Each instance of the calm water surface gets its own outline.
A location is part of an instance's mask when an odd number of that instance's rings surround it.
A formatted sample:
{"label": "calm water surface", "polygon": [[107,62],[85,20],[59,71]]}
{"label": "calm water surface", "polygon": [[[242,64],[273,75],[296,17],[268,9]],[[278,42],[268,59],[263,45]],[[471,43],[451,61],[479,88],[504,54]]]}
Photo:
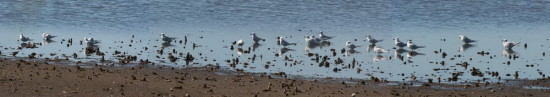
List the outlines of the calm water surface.
{"label": "calm water surface", "polygon": [[[514,73],[518,72],[518,79],[532,79],[543,78],[545,74],[550,74],[550,56],[542,56],[550,51],[549,41],[550,35],[550,1],[467,0],[447,1],[433,0],[411,1],[375,0],[352,0],[334,1],[330,0],[306,1],[265,0],[188,0],[184,1],[170,0],[117,0],[107,1],[65,0],[37,1],[8,0],[0,2],[0,41],[3,55],[18,51],[18,57],[24,57],[33,52],[43,54],[42,58],[64,58],[63,54],[70,56],[75,52],[78,56],[77,60],[88,61],[97,61],[100,57],[96,55],[85,56],[83,49],[87,46],[77,43],[85,37],[93,37],[101,42],[98,47],[106,54],[106,59],[117,60],[114,50],[126,52],[122,54],[137,56],[138,59],[147,59],[159,64],[178,67],[203,66],[210,64],[227,67],[231,66],[224,60],[241,59],[235,68],[251,72],[283,72],[294,75],[317,78],[331,77],[340,78],[355,78],[368,79],[373,76],[393,81],[412,81],[411,76],[415,76],[417,80],[424,81],[440,77],[443,82],[455,83],[446,79],[453,77],[453,73],[460,74],[457,82],[485,80],[491,82],[505,81],[497,79],[515,79]],[[410,39],[417,44],[427,47],[416,51],[417,55],[396,54],[393,44],[393,37],[400,37],[403,42]],[[331,44],[309,49],[303,37],[307,35],[316,35],[319,30],[336,37],[330,40]],[[31,38],[33,43],[42,43],[41,34],[46,32],[57,36],[53,42],[34,48],[15,49],[23,43],[18,40],[18,35],[23,34]],[[370,44],[364,41],[367,34],[384,41],[376,45],[390,49],[390,53],[376,54],[368,50]],[[249,47],[255,49],[250,53],[239,53],[237,49],[230,50],[231,43],[242,38],[245,42],[243,48],[246,52]],[[503,38],[524,43],[510,51],[505,50],[500,43]],[[159,33],[182,40],[187,37],[188,43],[173,42],[165,45],[160,40]],[[281,51],[282,46],[277,46],[277,36],[283,36],[287,41],[299,43],[295,46],[289,46],[287,50]],[[462,34],[479,41],[465,49],[457,37]],[[314,57],[309,57],[308,53],[328,56],[329,66],[320,66]],[[342,53],[346,40],[361,46],[353,53]],[[266,41],[254,46],[250,37],[250,32],[255,32]],[[185,65],[184,56],[188,52],[196,57],[189,65]],[[174,55],[180,59],[172,63],[167,58],[173,50],[177,51]],[[474,68],[478,69],[482,76],[472,74]],[[343,64],[335,64],[334,60],[339,58],[343,60]],[[66,40],[72,39],[76,41],[68,47]],[[513,54],[519,58],[510,59],[507,54]],[[489,72],[498,72],[500,76],[491,76]],[[476,54],[482,51],[490,53],[487,55]],[[164,49],[162,56],[156,51]],[[448,55],[444,58],[441,56],[443,51]],[[456,65],[468,62],[468,66]],[[335,49],[337,54],[334,56],[331,49]],[[405,56],[403,61],[396,56]],[[353,59],[357,61],[356,65],[352,66]],[[256,60],[249,59],[256,55]],[[193,43],[198,46],[193,49]],[[524,47],[525,42],[528,46]]]}

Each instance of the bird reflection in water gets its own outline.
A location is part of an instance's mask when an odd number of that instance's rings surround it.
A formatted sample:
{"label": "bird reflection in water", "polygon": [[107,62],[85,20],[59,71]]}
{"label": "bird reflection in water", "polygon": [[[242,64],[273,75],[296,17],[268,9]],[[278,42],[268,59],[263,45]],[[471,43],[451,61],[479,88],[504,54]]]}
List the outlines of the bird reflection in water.
{"label": "bird reflection in water", "polygon": [[401,59],[403,56],[402,55],[403,53],[407,53],[408,51],[404,49],[400,48],[398,50],[397,48],[394,52],[394,56],[397,58]]}
{"label": "bird reflection in water", "polygon": [[469,44],[465,44],[461,45],[461,46],[459,50],[461,52],[463,52],[472,47],[475,47],[475,45]]}
{"label": "bird reflection in water", "polygon": [[356,54],[361,53],[353,49],[350,50],[347,50],[345,53],[346,56],[351,56],[352,54]]}
{"label": "bird reflection in water", "polygon": [[35,43],[27,42],[24,42],[20,43],[19,49],[20,48],[37,48],[37,47]]}
{"label": "bird reflection in water", "polygon": [[162,49],[163,48],[174,46],[169,42],[163,42],[161,45]]}
{"label": "bird reflection in water", "polygon": [[99,53],[99,46],[97,45],[87,45],[84,49],[84,53],[86,56],[90,56],[95,53],[97,53],[95,54]]}
{"label": "bird reflection in water", "polygon": [[390,59],[381,55],[377,55],[373,57],[373,61],[376,62],[387,60]]}
{"label": "bird reflection in water", "polygon": [[243,55],[244,54],[244,50],[241,48],[237,48],[237,54],[239,55]]}
{"label": "bird reflection in water", "polygon": [[512,49],[504,49],[502,52],[503,56],[507,57],[508,56],[513,56],[519,54]]}
{"label": "bird reflection in water", "polygon": [[252,49],[252,52],[256,51],[257,48],[263,45],[259,43],[253,43],[252,47],[251,45]]}
{"label": "bird reflection in water", "polygon": [[279,51],[279,55],[281,55],[281,56],[285,53],[286,53],[290,51],[296,51],[294,49],[286,48],[281,48]]}
{"label": "bird reflection in water", "polygon": [[326,46],[330,46],[331,43],[327,41],[322,41],[322,42],[314,44],[307,44],[305,48],[305,51],[308,52],[313,49],[318,48],[322,48]]}
{"label": "bird reflection in water", "polygon": [[56,41],[50,40],[44,40],[43,39],[42,44],[48,44]]}
{"label": "bird reflection in water", "polygon": [[409,51],[407,54],[407,58],[410,59],[413,57],[420,55],[426,55],[424,53],[420,53],[415,51]]}

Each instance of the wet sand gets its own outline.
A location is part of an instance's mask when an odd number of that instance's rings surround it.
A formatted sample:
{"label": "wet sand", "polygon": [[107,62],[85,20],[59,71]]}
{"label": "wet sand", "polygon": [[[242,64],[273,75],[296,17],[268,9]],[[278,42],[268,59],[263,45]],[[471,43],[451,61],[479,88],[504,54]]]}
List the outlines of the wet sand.
{"label": "wet sand", "polygon": [[[109,65],[96,65],[97,63],[83,63],[66,61],[17,58],[0,58],[0,88],[0,95],[8,97],[37,96],[91,96],[95,97],[108,96],[128,96],[132,97],[141,96],[152,97],[150,96],[199,97],[277,97],[289,96],[312,97],[348,97],[355,93],[357,97],[374,96],[470,96],[509,96],[513,97],[526,96],[530,96],[541,97],[550,95],[550,89],[527,89],[522,87],[527,86],[550,87],[550,79],[509,81],[508,83],[494,83],[486,84],[466,83],[469,85],[455,85],[431,83],[413,83],[413,84],[367,80],[345,79],[332,79],[328,78],[320,79],[312,79],[295,77],[291,78],[281,77],[281,74],[266,74],[250,73],[235,71],[228,71],[217,66],[210,66],[191,68],[175,68],[163,66],[155,66],[148,64],[142,64],[130,67],[117,67]],[[77,66],[63,65],[63,64],[77,63]],[[394,85],[387,85],[392,83],[398,83]]]}

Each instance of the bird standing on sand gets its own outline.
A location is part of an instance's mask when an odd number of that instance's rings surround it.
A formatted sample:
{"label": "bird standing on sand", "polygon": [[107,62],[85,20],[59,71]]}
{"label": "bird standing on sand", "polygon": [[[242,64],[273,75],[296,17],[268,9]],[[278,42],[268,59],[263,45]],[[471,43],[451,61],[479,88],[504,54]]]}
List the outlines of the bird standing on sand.
{"label": "bird standing on sand", "polygon": [[373,38],[369,35],[365,36],[367,37],[367,41],[372,44],[376,44],[378,42],[384,41],[382,40],[378,40]]}
{"label": "bird standing on sand", "polygon": [[162,41],[165,41],[163,42],[167,43],[171,42],[176,39],[174,38],[165,36],[165,34],[163,33],[161,33],[161,37]]}
{"label": "bird standing on sand", "polygon": [[44,40],[50,40],[55,37],[57,37],[52,35],[45,33],[42,34]]}
{"label": "bird standing on sand", "polygon": [[509,49],[511,49],[515,46],[521,44],[518,42],[509,42],[508,40],[504,39],[502,43],[504,47],[504,48]]}
{"label": "bird standing on sand", "polygon": [[251,35],[254,42],[257,43],[261,40],[261,41],[265,41],[265,39],[259,37],[254,33],[256,32],[253,32],[249,35]]}
{"label": "bird standing on sand", "polygon": [[463,35],[459,35],[459,37],[464,44],[467,44],[472,43],[477,41],[475,40],[473,40]]}
{"label": "bird standing on sand", "polygon": [[24,41],[22,42],[28,41],[31,39],[27,37],[26,37],[22,34],[20,34],[20,41]]}
{"label": "bird standing on sand", "polygon": [[353,44],[349,41],[346,42],[346,47],[351,49],[352,50],[356,48],[361,47]]}
{"label": "bird standing on sand", "polygon": [[395,37],[394,40],[395,46],[399,47],[400,48],[406,47],[407,45],[407,44],[400,41],[398,37]]}
{"label": "bird standing on sand", "polygon": [[296,45],[296,43],[290,43],[283,39],[283,37],[279,37],[279,44],[286,47],[286,46],[291,45]]}
{"label": "bird standing on sand", "polygon": [[409,40],[407,43],[407,47],[412,50],[415,50],[419,48],[424,48],[424,46],[419,46],[415,44],[412,43],[412,40]]}

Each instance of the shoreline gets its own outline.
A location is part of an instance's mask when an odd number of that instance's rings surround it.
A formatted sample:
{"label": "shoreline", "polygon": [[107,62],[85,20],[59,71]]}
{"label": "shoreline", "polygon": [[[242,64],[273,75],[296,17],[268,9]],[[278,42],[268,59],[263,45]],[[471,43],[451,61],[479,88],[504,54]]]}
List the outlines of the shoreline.
{"label": "shoreline", "polygon": [[[96,63],[78,63],[75,66],[65,65],[59,62],[70,63],[76,63],[71,61],[63,60],[55,62],[49,60],[18,58],[5,58],[0,58],[1,70],[0,82],[2,86],[2,95],[9,96],[76,96],[80,95],[85,96],[171,96],[180,97],[184,96],[197,97],[209,96],[220,97],[228,96],[239,97],[248,97],[252,96],[263,97],[302,96],[330,96],[341,97],[350,96],[355,93],[357,97],[372,96],[536,96],[545,96],[550,94],[550,79],[528,80],[510,80],[511,82],[497,84],[469,83],[465,85],[413,82],[408,83],[396,82],[387,82],[371,80],[335,78],[316,78],[312,79],[295,77],[289,78],[284,78],[285,74],[252,73],[222,69],[218,66],[210,66],[186,68],[176,68],[172,67],[146,64],[142,64],[130,67],[123,67],[100,65],[93,65]],[[536,87],[532,89],[528,89],[525,87]]]}

